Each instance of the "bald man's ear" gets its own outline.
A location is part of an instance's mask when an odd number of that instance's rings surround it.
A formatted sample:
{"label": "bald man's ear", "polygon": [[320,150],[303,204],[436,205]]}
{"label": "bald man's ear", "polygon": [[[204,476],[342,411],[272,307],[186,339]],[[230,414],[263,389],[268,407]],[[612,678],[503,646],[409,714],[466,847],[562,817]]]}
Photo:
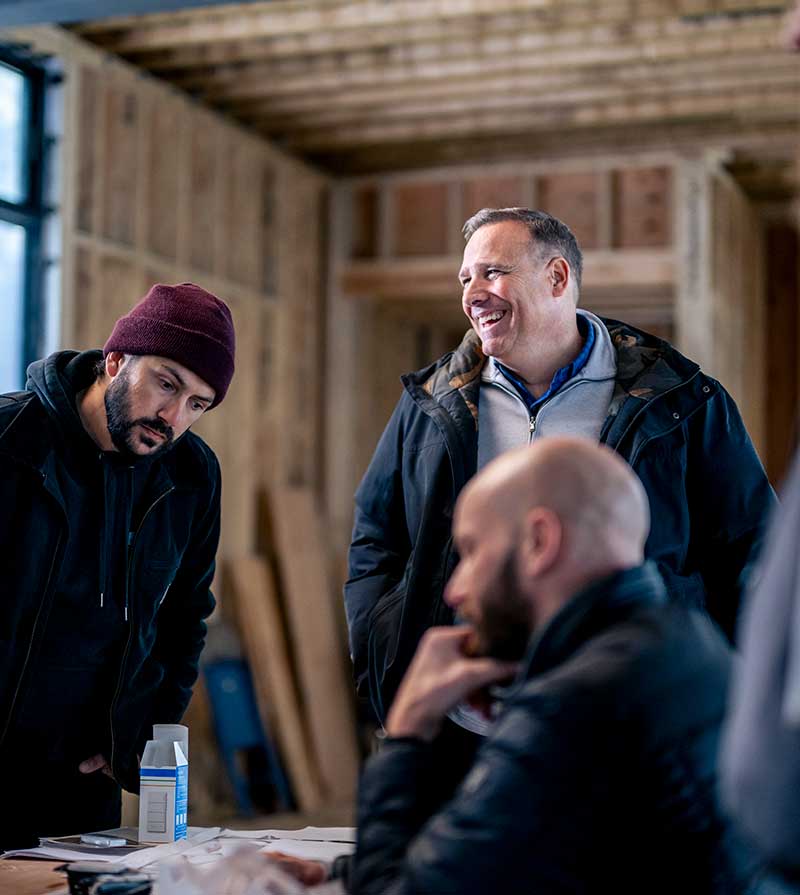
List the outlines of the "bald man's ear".
{"label": "bald man's ear", "polygon": [[557,561],[561,550],[563,535],[563,527],[561,521],[553,511],[546,507],[535,507],[525,514],[521,526],[519,552],[520,572],[524,579],[536,579],[547,573]]}

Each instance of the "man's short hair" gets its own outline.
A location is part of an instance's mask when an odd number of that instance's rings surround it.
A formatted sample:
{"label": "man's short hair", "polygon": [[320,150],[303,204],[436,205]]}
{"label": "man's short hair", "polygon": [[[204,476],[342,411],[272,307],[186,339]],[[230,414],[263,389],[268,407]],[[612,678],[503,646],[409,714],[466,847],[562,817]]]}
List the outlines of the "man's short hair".
{"label": "man's short hair", "polygon": [[486,208],[480,210],[465,222],[462,231],[467,242],[480,227],[506,221],[516,221],[527,227],[533,244],[537,249],[553,249],[566,260],[573,274],[578,292],[581,286],[583,260],[580,248],[574,235],[568,226],[556,218],[542,211],[519,207],[498,209]]}

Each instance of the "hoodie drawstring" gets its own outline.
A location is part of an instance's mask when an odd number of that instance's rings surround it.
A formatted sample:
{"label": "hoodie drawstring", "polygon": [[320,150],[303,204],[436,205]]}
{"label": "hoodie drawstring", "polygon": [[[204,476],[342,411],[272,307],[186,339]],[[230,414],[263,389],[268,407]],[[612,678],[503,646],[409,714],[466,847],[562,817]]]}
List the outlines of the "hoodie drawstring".
{"label": "hoodie drawstring", "polygon": [[108,565],[106,553],[107,553],[109,539],[107,531],[108,521],[108,513],[107,509],[108,499],[108,468],[101,453],[100,458],[103,480],[103,492],[101,504],[100,535],[99,564],[100,562],[99,575],[100,599],[99,603],[101,610],[104,606],[104,597],[107,587],[106,577]]}

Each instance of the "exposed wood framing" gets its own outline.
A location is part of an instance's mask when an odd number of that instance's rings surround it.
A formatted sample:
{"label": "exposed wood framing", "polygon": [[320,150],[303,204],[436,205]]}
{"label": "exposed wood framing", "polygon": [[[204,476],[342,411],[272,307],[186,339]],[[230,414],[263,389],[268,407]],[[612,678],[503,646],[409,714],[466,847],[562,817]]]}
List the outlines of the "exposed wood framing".
{"label": "exposed wood framing", "polygon": [[479,0],[276,0],[141,17],[91,22],[77,28],[84,36],[156,73],[297,153],[338,173],[455,161],[463,157],[490,158],[591,138],[608,141],[617,132],[623,145],[633,129],[641,141],[650,129],[668,124],[667,139],[684,136],[694,123],[709,124],[736,135],[757,134],[766,126],[797,127],[800,122],[800,73],[792,59],[777,52],[781,16],[789,0],[686,0],[680,3],[619,0],[498,0],[489,5]]}
{"label": "exposed wood framing", "polygon": [[763,250],[759,221],[752,205],[729,176],[713,162],[699,159],[681,164],[677,198],[678,272],[675,309],[676,337],[682,349],[708,373],[719,378],[738,403],[749,432],[758,450],[765,454],[766,382],[765,378],[766,316],[762,270]]}
{"label": "exposed wood framing", "polygon": [[[321,427],[319,380],[321,326],[313,309],[321,300],[319,242],[309,238],[309,222],[322,219],[325,183],[320,175],[272,148],[264,141],[191,102],[177,92],[59,29],[33,29],[15,34],[41,52],[59,55],[65,71],[65,115],[63,239],[62,343],[74,348],[101,345],[114,323],[155,281],[195,281],[225,298],[232,308],[237,332],[237,371],[225,403],[198,423],[197,431],[208,439],[220,458],[224,481],[221,556],[253,547],[255,526],[255,494],[261,484],[289,482],[319,487]],[[306,412],[302,419],[277,397],[283,393],[269,386],[275,378],[301,388]],[[277,443],[276,429],[288,437],[292,449],[272,455],[270,462],[259,462],[264,446]],[[304,328],[305,339],[278,340],[279,327],[294,319]]]}
{"label": "exposed wood framing", "polygon": [[[457,302],[460,291],[456,276],[461,263],[461,255],[431,258],[408,258],[383,261],[354,261],[342,267],[339,287],[344,294],[352,298],[379,299],[402,299],[426,301],[438,298],[450,298]],[[674,279],[673,255],[671,249],[655,250],[625,249],[619,250],[589,250],[584,253],[584,288],[591,290],[617,288],[646,290],[672,287]]]}
{"label": "exposed wood framing", "polygon": [[[370,0],[356,0],[352,2],[282,3],[274,1],[240,6],[234,11],[223,8],[176,14],[169,17],[127,19],[116,29],[113,20],[106,24],[110,27],[101,33],[106,47],[120,53],[248,39],[347,32],[373,32],[383,26],[398,27],[421,25],[427,29],[465,19],[473,23],[488,12],[482,0],[395,0],[390,4],[375,3]],[[585,23],[588,19],[595,25],[630,24],[631,6],[628,0],[603,0],[602,4],[587,0],[561,0],[556,4],[549,0],[494,0],[491,11],[492,17],[522,12],[534,12],[536,23],[542,30],[569,30],[570,25]],[[636,4],[638,16],[651,22],[699,20],[706,15],[716,17],[742,12],[742,4],[734,0],[698,0],[677,13],[674,6],[652,0]],[[775,0],[748,0],[747,9],[752,12],[776,12]]]}

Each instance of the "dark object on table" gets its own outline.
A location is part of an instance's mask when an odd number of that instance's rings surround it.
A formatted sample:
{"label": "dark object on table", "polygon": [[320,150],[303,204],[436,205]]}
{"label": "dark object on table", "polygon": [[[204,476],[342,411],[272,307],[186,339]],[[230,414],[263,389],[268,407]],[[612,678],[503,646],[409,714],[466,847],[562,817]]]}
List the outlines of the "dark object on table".
{"label": "dark object on table", "polygon": [[104,862],[84,862],[67,863],[57,868],[65,872],[68,880],[70,895],[120,895],[149,895],[151,888],[151,881],[147,876]]}
{"label": "dark object on table", "polygon": [[98,878],[91,886],[89,890],[89,895],[150,895],[152,888],[152,882],[148,876],[137,873],[128,873],[116,876],[105,875]]}

